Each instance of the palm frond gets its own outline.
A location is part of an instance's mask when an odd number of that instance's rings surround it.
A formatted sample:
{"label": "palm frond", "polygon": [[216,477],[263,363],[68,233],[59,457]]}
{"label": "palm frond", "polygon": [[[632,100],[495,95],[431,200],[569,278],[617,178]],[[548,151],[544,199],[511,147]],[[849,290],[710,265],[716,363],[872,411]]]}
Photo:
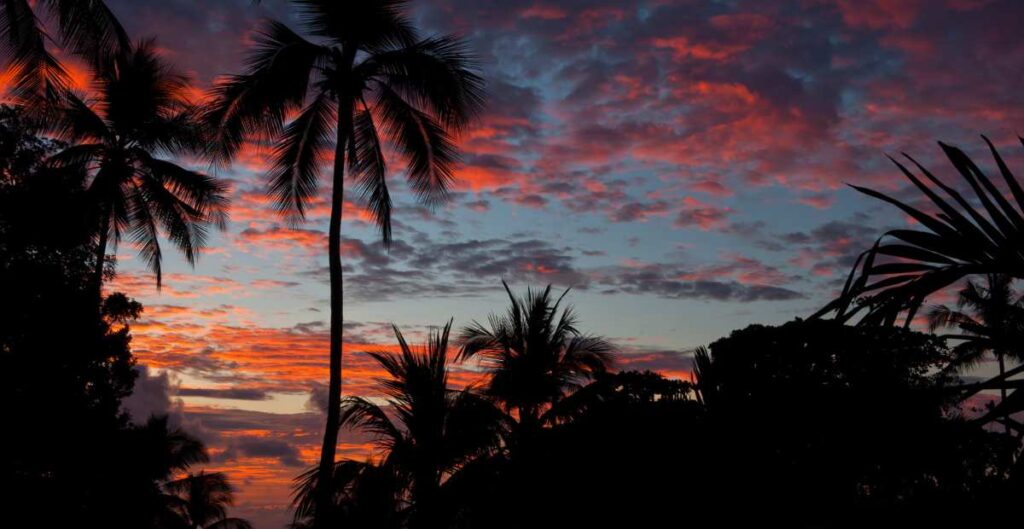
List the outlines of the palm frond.
{"label": "palm frond", "polygon": [[63,41],[72,52],[86,59],[95,67],[102,66],[109,57],[116,54],[129,47],[131,43],[127,33],[108,6],[102,0],[45,0],[56,16],[59,31]]}
{"label": "palm frond", "polygon": [[50,126],[59,138],[65,141],[77,143],[87,142],[101,143],[110,139],[112,132],[102,117],[88,104],[72,93],[68,93],[60,104],[56,105],[51,113]]}
{"label": "palm frond", "polygon": [[[952,187],[944,183],[910,158],[929,183],[922,181],[900,163],[895,164],[939,212],[931,215],[878,191],[854,186],[858,191],[893,205],[921,224],[924,229],[889,231],[856,264],[840,296],[813,316],[818,317],[832,312],[838,320],[847,321],[863,311],[859,324],[893,324],[902,317],[906,326],[928,296],[973,274],[1000,273],[1016,277],[1024,277],[1024,216],[1024,193],[993,147],[993,154],[1013,197],[1013,204],[965,153],[951,145],[939,144],[981,208],[977,207]],[[887,237],[900,242],[880,244]],[[898,261],[874,264],[882,258]],[[947,201],[935,189],[939,190],[953,201]]]}
{"label": "palm frond", "polygon": [[276,138],[282,131],[289,112],[302,108],[308,92],[318,85],[324,65],[330,55],[329,50],[306,40],[280,22],[269,20],[255,37],[255,43],[247,60],[244,73],[227,77],[218,81],[211,92],[212,102],[204,111],[204,119],[215,133],[213,154],[219,161],[226,161],[235,155],[248,138]]}
{"label": "palm frond", "polygon": [[392,89],[384,85],[379,85],[375,106],[384,125],[385,133],[397,146],[408,162],[408,179],[413,191],[419,199],[429,206],[438,205],[447,199],[450,187],[454,182],[454,167],[458,157],[456,148],[449,134],[443,126],[429,115],[413,106]]}
{"label": "palm frond", "polygon": [[195,222],[208,222],[226,230],[228,201],[227,195],[228,189],[225,183],[209,175],[189,170],[171,162],[155,158],[142,151],[135,151],[151,176],[172,194],[196,212]]}
{"label": "palm frond", "polygon": [[325,163],[331,141],[334,119],[337,109],[333,99],[326,93],[321,93],[284,129],[280,142],[274,149],[274,165],[270,173],[270,191],[278,211],[287,217],[294,219],[304,218],[306,205],[318,191],[321,166]]}
{"label": "palm frond", "polygon": [[349,426],[355,428],[362,429],[379,437],[385,446],[389,446],[402,439],[402,434],[380,406],[362,397],[346,397],[342,403],[341,427]]}
{"label": "palm frond", "polygon": [[162,285],[162,252],[159,239],[160,234],[158,225],[149,208],[146,195],[141,190],[136,189],[129,200],[131,204],[130,214],[131,218],[129,235],[139,248],[139,254],[150,270],[154,273],[158,290]]}
{"label": "palm frond", "polygon": [[338,46],[347,46],[356,45],[361,49],[372,53],[395,47],[411,45],[416,39],[416,32],[405,13],[408,4],[408,0],[376,0],[371,2],[341,3],[328,0],[297,0],[299,17],[314,35],[329,39]]}
{"label": "palm frond", "polygon": [[349,166],[356,181],[357,188],[373,216],[375,223],[380,227],[382,241],[387,248],[391,244],[391,214],[392,204],[386,178],[386,164],[380,139],[371,111],[365,109],[357,113],[353,121],[353,141],[355,156],[350,158]]}
{"label": "palm frond", "polygon": [[69,76],[63,67],[46,48],[46,42],[49,38],[28,0],[5,0],[0,8],[0,50],[9,61],[9,67],[17,72],[13,90],[16,97],[24,102],[57,101],[68,89],[70,82]]}
{"label": "palm frond", "polygon": [[484,83],[478,72],[477,60],[462,40],[452,36],[442,36],[423,40],[411,46],[382,52],[374,55],[355,69],[359,77],[374,80],[389,87],[414,106],[432,116],[450,130],[459,130],[473,120],[481,111],[484,105]]}

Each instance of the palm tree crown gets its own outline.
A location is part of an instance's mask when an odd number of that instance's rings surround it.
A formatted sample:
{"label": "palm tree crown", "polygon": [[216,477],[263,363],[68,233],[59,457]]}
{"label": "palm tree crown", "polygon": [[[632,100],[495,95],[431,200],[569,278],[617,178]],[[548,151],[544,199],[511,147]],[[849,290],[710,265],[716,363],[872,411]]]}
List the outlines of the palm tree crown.
{"label": "palm tree crown", "polygon": [[126,233],[140,248],[140,253],[155,274],[160,286],[162,252],[159,240],[162,231],[182,251],[189,262],[194,263],[207,238],[210,223],[223,227],[226,220],[226,186],[212,177],[182,167],[160,156],[199,152],[203,147],[203,135],[194,110],[186,98],[187,79],[159,60],[152,41],[144,41],[118,54],[96,72],[94,101],[70,94],[47,110],[52,129],[71,146],[51,157],[54,164],[81,168],[92,178],[87,186],[96,210],[100,244],[97,250],[97,282],[101,281],[103,258],[109,235],[115,246]]}
{"label": "palm tree crown", "polygon": [[[339,4],[322,0],[298,1],[301,19],[316,40],[307,40],[280,22],[269,21],[258,35],[245,74],[230,76],[215,88],[215,101],[206,117],[217,127],[219,154],[227,160],[239,150],[246,139],[268,137],[278,142],[270,175],[270,190],[282,214],[301,218],[309,201],[317,194],[321,167],[328,161],[332,132],[336,133],[335,168],[345,160],[380,228],[383,241],[389,243],[391,202],[386,175],[384,140],[388,140],[407,158],[409,183],[419,198],[431,205],[443,200],[452,182],[456,152],[451,134],[466,125],[482,106],[482,81],[461,41],[450,36],[420,39],[402,12],[406,2],[390,0]],[[339,174],[335,174],[335,187],[342,184]]]}
{"label": "palm tree crown", "polygon": [[[389,472],[396,478],[398,498],[406,501],[410,527],[438,527],[449,513],[442,507],[444,481],[471,459],[497,447],[502,425],[500,413],[488,402],[475,394],[468,388],[457,390],[449,386],[450,363],[448,353],[450,322],[441,329],[431,333],[425,346],[416,348],[409,345],[398,328],[393,329],[400,349],[397,354],[375,352],[369,353],[387,375],[377,383],[387,402],[385,406],[365,397],[349,397],[343,400],[342,424],[373,433],[377,445],[386,452],[379,465],[372,467],[346,462],[335,470],[335,476],[350,476],[346,482],[334,484],[338,492],[353,492],[349,483],[357,478],[380,481],[381,472]],[[309,514],[309,501],[300,502],[299,515]],[[311,492],[314,487],[307,485],[304,490]],[[310,472],[306,480],[316,476]],[[338,501],[344,505],[347,498]]]}
{"label": "palm tree crown", "polygon": [[195,529],[251,529],[251,524],[245,520],[227,516],[227,507],[233,504],[234,496],[234,489],[229,483],[225,474],[218,472],[199,472],[167,483],[165,487],[169,494],[167,498],[169,510],[172,515],[162,525],[170,528],[177,527]]}
{"label": "palm tree crown", "polygon": [[991,353],[1001,360],[1005,357],[1021,359],[1024,340],[1024,298],[1014,292],[1011,277],[1003,274],[989,274],[986,286],[970,280],[959,292],[955,309],[944,305],[933,307],[929,314],[929,326],[933,331],[941,327],[958,328],[962,333],[948,336],[960,341],[953,349],[957,359],[954,366],[958,369],[970,367],[980,361],[986,353]]}
{"label": "palm tree crown", "polygon": [[567,394],[595,376],[608,370],[613,362],[613,346],[602,338],[582,334],[576,327],[577,321],[572,307],[560,308],[565,292],[558,299],[553,298],[550,286],[539,292],[528,290],[525,297],[517,298],[503,281],[510,303],[509,311],[503,316],[491,315],[488,327],[476,322],[463,330],[461,357],[465,359],[479,357],[483,366],[490,371],[491,376],[486,390],[487,394],[501,403],[507,412],[516,412],[520,424],[535,427],[553,418],[544,414]]}

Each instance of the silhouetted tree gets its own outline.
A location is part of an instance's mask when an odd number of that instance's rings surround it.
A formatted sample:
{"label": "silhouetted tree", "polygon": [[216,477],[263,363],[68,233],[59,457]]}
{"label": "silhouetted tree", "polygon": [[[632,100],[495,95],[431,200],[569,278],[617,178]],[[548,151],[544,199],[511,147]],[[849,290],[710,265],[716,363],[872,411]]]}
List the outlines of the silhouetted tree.
{"label": "silhouetted tree", "polygon": [[[959,292],[955,309],[944,305],[933,307],[929,314],[929,325],[932,331],[941,328],[955,328],[961,333],[944,336],[958,342],[952,349],[956,356],[949,369],[960,370],[972,367],[983,360],[986,354],[992,354],[997,360],[1000,378],[1005,376],[1005,361],[1007,357],[1019,361],[1024,352],[1024,299],[1013,290],[1011,277],[999,274],[986,275],[986,287],[970,280]],[[1000,386],[1001,402],[1007,399],[1006,386]],[[1008,432],[1011,425],[1009,417],[1002,417]]]}
{"label": "silhouetted tree", "polygon": [[160,484],[192,464],[207,460],[201,443],[168,424],[166,417],[153,418],[140,425],[132,424],[120,404],[131,393],[136,375],[130,347],[130,325],[143,307],[123,294],[112,293],[100,307],[90,281],[96,256],[95,224],[89,222],[91,201],[82,171],[46,165],[45,157],[64,146],[36,136],[16,110],[0,106],[0,292],[4,292],[0,308],[0,411],[8,434],[0,437],[0,483],[6,523],[14,527],[102,527],[132,529],[151,526],[163,506]]}
{"label": "silhouetted tree", "polygon": [[453,477],[448,486],[457,491],[465,506],[457,527],[498,529],[528,527],[585,527],[592,528],[659,527],[682,519],[691,525],[695,510],[701,510],[708,503],[699,495],[704,475],[691,471],[701,464],[706,436],[701,424],[702,411],[695,401],[689,384],[652,373],[625,372],[597,375],[597,379],[560,402],[571,407],[573,412],[553,426],[541,430],[529,451],[518,451],[511,456],[476,460]]}
{"label": "silhouetted tree", "polygon": [[234,489],[229,483],[226,475],[220,472],[199,472],[166,483],[168,514],[160,523],[161,529],[251,529],[251,524],[247,520],[227,516],[227,508],[234,502]]}
{"label": "silhouetted tree", "polygon": [[890,327],[850,327],[834,321],[794,321],[778,327],[752,325],[712,344],[709,351],[697,351],[696,388],[708,417],[704,426],[713,437],[711,457],[718,473],[705,473],[707,490],[743,499],[763,521],[805,527],[844,527],[887,522],[915,523],[947,523],[981,518],[977,510],[1000,485],[1009,471],[1012,442],[1005,435],[988,431],[960,418],[945,386],[950,380],[941,369],[953,358],[941,338]]}
{"label": "silhouetted tree", "polygon": [[226,186],[210,176],[190,170],[160,157],[199,152],[206,148],[203,132],[194,109],[187,98],[188,79],[175,72],[158,57],[152,40],[124,49],[95,70],[97,102],[87,102],[70,93],[47,110],[46,125],[71,145],[50,157],[50,162],[58,167],[70,168],[89,174],[88,195],[95,209],[98,238],[93,282],[98,293],[101,289],[104,270],[104,256],[110,236],[115,246],[126,233],[140,248],[140,254],[156,275],[157,285],[161,284],[162,253],[159,242],[161,231],[181,250],[189,263],[194,263],[206,241],[208,225],[213,224],[224,227],[226,220]]}
{"label": "silhouetted tree", "polygon": [[[405,518],[404,480],[394,468],[386,462],[379,464],[349,460],[336,462],[329,486],[332,495],[332,507],[327,514],[325,524],[331,527],[344,527],[354,529],[402,529]],[[318,467],[313,467],[297,478],[293,501],[296,513],[292,529],[302,529],[312,527],[315,508],[315,495],[320,475]]]}
{"label": "silhouetted tree", "polygon": [[535,435],[542,426],[556,420],[556,405],[567,395],[596,376],[608,370],[613,362],[613,346],[600,337],[582,334],[577,328],[577,320],[572,306],[561,308],[561,303],[567,291],[555,299],[549,286],[539,293],[529,289],[524,297],[516,297],[503,281],[511,305],[504,316],[491,315],[487,326],[475,321],[460,334],[463,344],[460,354],[461,359],[478,358],[489,376],[484,392],[499,403],[505,411],[513,416],[516,426],[512,443],[519,443]]}
{"label": "silhouetted tree", "polygon": [[[391,242],[391,204],[382,139],[388,138],[406,159],[408,180],[417,198],[432,206],[446,198],[457,156],[452,134],[466,125],[482,105],[482,82],[461,40],[448,36],[421,39],[405,13],[405,0],[381,0],[341,3],[324,0],[295,1],[302,23],[315,40],[307,40],[280,22],[268,22],[258,36],[245,73],[233,76],[217,86],[209,120],[217,130],[222,157],[228,159],[238,152],[246,138],[269,137],[277,142],[269,187],[280,211],[293,218],[303,218],[307,204],[317,193],[321,166],[331,160],[331,139],[334,144],[328,252],[331,292],[329,405],[320,463],[321,472],[328,476],[333,466],[337,440],[341,391],[343,283],[340,249],[346,163],[378,226],[385,246]],[[299,112],[286,126],[286,116]],[[320,494],[325,501],[329,492],[325,488]]]}
{"label": "silhouetted tree", "polygon": [[[497,449],[503,417],[491,404],[468,389],[456,390],[449,387],[448,339],[451,326],[450,322],[441,329],[431,333],[425,346],[418,351],[408,344],[396,326],[395,333],[400,349],[399,354],[369,353],[388,375],[379,381],[379,387],[387,399],[386,408],[364,397],[348,397],[343,402],[342,424],[372,433],[384,454],[379,468],[395,473],[401,488],[399,497],[406,502],[407,526],[415,529],[444,527],[450,524],[457,510],[452,498],[446,497],[443,486],[447,479],[472,458]],[[303,497],[297,515],[309,516],[312,505]]]}

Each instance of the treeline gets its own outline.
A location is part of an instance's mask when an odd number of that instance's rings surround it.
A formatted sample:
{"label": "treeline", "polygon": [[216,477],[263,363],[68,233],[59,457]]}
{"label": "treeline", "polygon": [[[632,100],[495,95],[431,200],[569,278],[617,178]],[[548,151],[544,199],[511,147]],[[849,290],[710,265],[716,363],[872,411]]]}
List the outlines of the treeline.
{"label": "treeline", "polygon": [[87,222],[92,203],[80,172],[48,163],[49,157],[66,146],[38,134],[16,109],[3,106],[0,110],[0,293],[0,407],[5,428],[0,438],[0,498],[4,506],[5,527],[78,527],[145,528],[248,527],[246,522],[228,517],[225,508],[232,502],[232,490],[223,473],[189,473],[190,468],[209,460],[202,443],[163,417],[129,417],[121,403],[132,391],[137,374],[130,348],[130,323],[143,311],[140,304],[118,292],[98,299],[93,280],[97,260],[95,224]]}
{"label": "treeline", "polygon": [[[457,344],[449,343],[451,323],[432,334],[424,347],[410,347],[396,329],[400,353],[373,356],[387,374],[378,385],[388,404],[352,397],[343,403],[343,423],[377,438],[378,457],[369,461],[342,460],[334,467],[332,527],[509,527],[730,527],[735,526],[852,527],[901,525],[911,527],[979,526],[999,521],[1022,492],[1024,471],[1016,455],[1020,445],[1013,435],[985,427],[962,408],[956,367],[964,360],[938,336],[889,327],[856,327],[825,320],[796,320],[780,326],[751,325],[696,351],[692,381],[671,380],[652,372],[615,371],[611,346],[598,337],[580,334],[570,308],[562,311],[549,290],[510,297],[509,311],[463,329]],[[454,363],[478,357],[487,381],[469,389],[452,389],[447,378]],[[298,527],[311,521],[316,468],[299,481],[296,494]]]}
{"label": "treeline", "polygon": [[[267,176],[270,197],[289,220],[299,219],[319,191],[322,167],[333,161],[329,234],[331,285],[329,403],[319,466],[300,478],[296,492],[297,527],[626,527],[766,525],[837,527],[868,525],[978,525],[1000,522],[1020,495],[1023,393],[1019,393],[1024,319],[1012,282],[1024,278],[1024,190],[992,147],[1001,182],[989,178],[959,149],[941,146],[964,181],[952,187],[922,168],[901,170],[930,203],[928,212],[870,189],[861,191],[900,208],[918,227],[890,231],[859,258],[840,296],[809,320],[742,329],[696,353],[693,380],[672,382],[656,374],[616,371],[612,345],[578,330],[573,315],[547,290],[514,296],[508,312],[460,330],[449,348],[450,325],[438,330],[423,348],[408,346],[397,332],[401,354],[375,356],[388,375],[380,384],[388,402],[341,397],[342,309],[341,216],[346,181],[361,193],[386,245],[391,239],[391,198],[384,145],[396,146],[414,196],[429,206],[441,203],[450,189],[458,156],[455,138],[480,113],[484,88],[473,56],[455,36],[422,37],[399,0],[296,1],[308,40],[282,23],[267,21],[253,40],[243,72],[217,82],[204,106],[189,100],[189,81],[162,61],[152,41],[133,42],[104,2],[8,0],[0,11],[0,38],[19,108],[0,110],[0,363],[0,396],[7,425],[0,450],[5,521],[16,527],[246,527],[246,522],[227,516],[232,490],[223,475],[187,472],[207,458],[200,442],[160,418],[132,423],[120,405],[135,383],[128,328],[143,308],[126,295],[102,291],[116,264],[106,250],[130,239],[160,284],[163,239],[194,262],[212,230],[226,223],[227,187],[216,179],[176,164],[184,156],[226,165],[253,139],[273,142],[274,160]],[[336,462],[336,439],[340,425],[367,430],[379,443],[379,459]],[[47,43],[51,38],[88,67],[93,81],[88,98],[79,93]],[[486,384],[455,390],[447,384],[450,365],[463,360],[486,370]],[[985,277],[965,285],[959,307],[922,312],[929,295]],[[974,383],[962,375],[989,358],[997,361],[1000,374]],[[922,317],[953,334],[942,338],[904,329]],[[972,396],[999,391],[995,406],[972,411]]]}

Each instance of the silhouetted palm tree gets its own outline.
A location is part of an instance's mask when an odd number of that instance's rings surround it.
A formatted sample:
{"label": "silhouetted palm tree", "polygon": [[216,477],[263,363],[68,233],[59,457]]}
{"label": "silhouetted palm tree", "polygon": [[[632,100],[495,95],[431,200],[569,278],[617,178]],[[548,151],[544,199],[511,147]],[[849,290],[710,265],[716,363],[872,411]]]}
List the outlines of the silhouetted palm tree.
{"label": "silhouetted palm tree", "polygon": [[[816,317],[832,312],[843,322],[864,311],[860,324],[893,324],[904,313],[907,326],[928,296],[970,275],[987,274],[1005,274],[1015,278],[1024,278],[1024,190],[989,140],[985,137],[1009,193],[1000,190],[961,149],[940,143],[946,155],[972,191],[973,197],[967,197],[934,176],[912,158],[907,157],[931,185],[924,182],[903,165],[893,160],[908,179],[926,196],[938,213],[930,214],[877,191],[855,186],[858,191],[894,205],[923,226],[923,230],[898,229],[887,232],[872,247],[858,258],[840,296],[817,313]],[[879,262],[884,258],[892,258],[898,261]]]}
{"label": "silhouetted palm tree", "polygon": [[206,241],[208,227],[211,223],[223,227],[226,220],[226,186],[210,176],[187,169],[162,157],[199,152],[204,148],[203,135],[195,110],[186,97],[188,81],[159,59],[152,40],[131,47],[113,57],[95,72],[95,101],[84,100],[73,94],[55,103],[47,113],[49,125],[70,146],[52,157],[51,162],[57,165],[81,168],[92,177],[87,189],[97,212],[98,234],[94,279],[98,292],[102,284],[106,249],[111,235],[115,246],[125,233],[140,246],[140,254],[156,275],[157,285],[161,284],[162,253],[159,242],[161,231],[182,251],[189,262],[194,263]]}
{"label": "silhouetted palm tree", "polygon": [[22,99],[52,99],[62,97],[69,88],[69,75],[58,60],[45,46],[50,37],[42,26],[41,20],[45,15],[38,15],[34,10],[44,9],[56,21],[58,37],[63,48],[81,57],[94,67],[105,61],[110,55],[119,53],[130,46],[130,41],[123,27],[102,0],[4,0],[0,12],[0,47],[11,68],[16,70],[14,93]]}
{"label": "silhouetted palm tree", "polygon": [[[348,529],[399,529],[403,527],[403,478],[390,465],[348,460],[336,462],[329,489],[332,494],[332,507],[327,514],[325,524],[330,527],[344,527]],[[291,529],[306,529],[312,526],[316,503],[315,498],[320,473],[318,467],[312,467],[297,478],[293,499],[295,519],[291,525]]]}
{"label": "silhouetted palm tree", "polygon": [[194,465],[208,462],[209,458],[204,444],[183,429],[171,426],[166,415],[149,417],[144,424],[133,428],[131,446],[139,452],[124,458],[154,479],[165,481],[170,479],[175,474],[184,472]]}
{"label": "silhouetted palm tree", "polygon": [[[502,427],[500,412],[468,388],[456,390],[449,387],[450,364],[448,354],[448,343],[451,321],[440,330],[431,332],[426,345],[421,348],[411,347],[396,326],[394,330],[400,351],[396,354],[372,352],[370,356],[384,369],[388,377],[380,379],[378,386],[387,399],[386,407],[364,397],[348,397],[342,401],[342,423],[374,435],[377,446],[385,452],[380,466],[367,467],[353,461],[335,466],[335,505],[352,507],[351,498],[338,497],[339,493],[351,494],[356,480],[370,478],[383,483],[381,472],[390,473],[395,481],[388,486],[397,489],[397,498],[407,503],[409,527],[441,527],[453,513],[445,508],[442,487],[444,481],[468,461],[497,447]],[[316,475],[311,471],[302,479],[297,497],[297,518],[308,516],[314,506],[307,495],[315,490]],[[368,500],[360,496],[360,503]]]}
{"label": "silhouetted palm tree", "polygon": [[599,374],[608,370],[613,362],[613,346],[602,338],[583,334],[576,327],[577,321],[571,305],[560,311],[560,305],[568,290],[555,300],[549,286],[538,293],[529,288],[525,297],[517,298],[503,280],[503,284],[510,301],[510,307],[504,316],[491,315],[488,327],[476,322],[462,330],[463,345],[460,355],[462,359],[480,357],[482,366],[490,372],[490,378],[484,392],[499,403],[507,413],[513,414],[518,422],[519,440],[532,435],[544,424],[552,421],[556,414],[548,413],[562,398]]}
{"label": "silhouetted palm tree", "polygon": [[210,529],[251,529],[251,524],[246,520],[227,516],[227,507],[233,504],[233,488],[229,483],[225,474],[218,472],[209,473],[201,472],[168,482],[165,486],[167,492],[168,516],[161,520],[161,527],[167,528]]}
{"label": "silhouetted palm tree", "polygon": [[[1003,274],[988,274],[986,287],[970,280],[959,292],[956,309],[945,306],[936,306],[929,312],[929,325],[932,331],[942,327],[958,328],[962,333],[946,336],[960,342],[952,349],[956,356],[950,368],[957,370],[971,367],[981,361],[988,352],[997,359],[1000,377],[1006,376],[1005,359],[1009,357],[1019,360],[1024,352],[1024,298],[1016,293],[1012,286],[1013,278]],[[1006,386],[1000,386],[1001,402],[1007,399]]]}
{"label": "silhouetted palm tree", "polygon": [[[346,162],[379,227],[385,246],[391,241],[391,203],[382,140],[389,139],[407,160],[407,178],[417,197],[431,206],[443,200],[453,179],[456,151],[451,134],[467,124],[482,105],[482,82],[460,40],[449,36],[421,39],[404,13],[405,0],[380,0],[342,3],[325,0],[296,1],[301,21],[315,40],[305,39],[282,23],[269,21],[258,36],[245,73],[230,77],[215,88],[215,100],[207,117],[218,132],[220,155],[226,160],[238,152],[246,138],[270,138],[277,142],[269,187],[280,211],[294,220],[302,218],[307,204],[317,193],[321,166],[332,160],[331,142],[334,138],[331,210],[328,241],[331,299],[329,403],[319,468],[327,476],[333,467],[338,431],[341,388],[343,283],[340,250]],[[326,501],[328,490],[320,493]]]}

